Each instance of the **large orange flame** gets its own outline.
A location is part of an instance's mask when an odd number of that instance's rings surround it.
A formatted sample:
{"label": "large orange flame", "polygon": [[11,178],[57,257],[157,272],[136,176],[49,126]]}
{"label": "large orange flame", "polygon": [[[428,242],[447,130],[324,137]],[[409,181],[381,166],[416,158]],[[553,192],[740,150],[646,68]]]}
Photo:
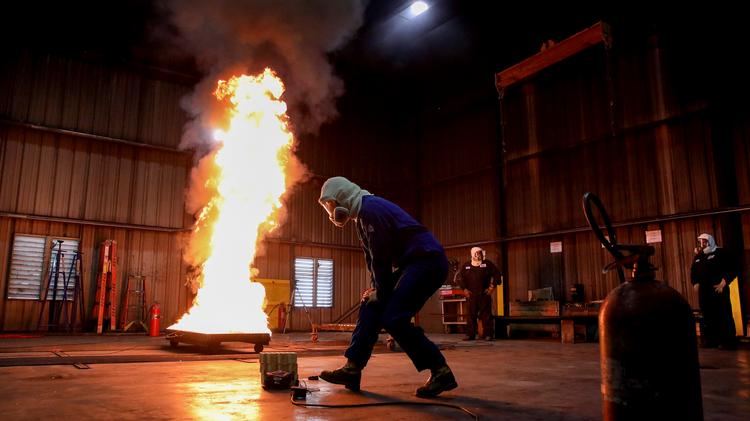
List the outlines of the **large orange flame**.
{"label": "large orange flame", "polygon": [[251,264],[256,254],[256,248],[263,235],[278,225],[277,217],[281,206],[280,200],[290,182],[286,176],[292,157],[293,137],[287,127],[286,104],[279,99],[284,91],[283,83],[269,68],[257,76],[243,75],[219,82],[214,96],[229,104],[228,129],[216,131],[221,144],[215,152],[207,157],[213,167],[212,178],[201,181],[212,186],[216,194],[203,209],[196,224],[191,241],[198,242],[205,259],[202,268],[202,286],[198,291],[192,308],[171,329],[207,333],[269,333],[267,317],[262,308],[265,292],[263,285],[251,281]]}

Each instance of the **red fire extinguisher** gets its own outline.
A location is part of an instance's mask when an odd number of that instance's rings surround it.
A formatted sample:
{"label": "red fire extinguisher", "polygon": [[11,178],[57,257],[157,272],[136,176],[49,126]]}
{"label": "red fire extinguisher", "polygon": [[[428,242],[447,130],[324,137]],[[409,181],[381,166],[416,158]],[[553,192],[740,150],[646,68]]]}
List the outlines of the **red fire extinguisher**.
{"label": "red fire extinguisher", "polygon": [[159,336],[160,332],[160,310],[159,303],[155,302],[150,308],[149,313],[150,324],[149,325],[149,336],[154,337]]}
{"label": "red fire extinguisher", "polygon": [[278,306],[278,322],[277,329],[282,332],[284,331],[286,324],[286,316],[287,318],[286,309],[286,304],[282,302]]}

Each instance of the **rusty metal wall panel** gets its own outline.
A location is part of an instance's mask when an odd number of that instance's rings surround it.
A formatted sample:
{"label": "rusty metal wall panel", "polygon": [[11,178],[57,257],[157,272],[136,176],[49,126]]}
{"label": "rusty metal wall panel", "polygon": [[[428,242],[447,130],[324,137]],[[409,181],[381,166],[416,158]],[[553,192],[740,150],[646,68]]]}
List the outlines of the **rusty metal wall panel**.
{"label": "rusty metal wall panel", "polygon": [[422,194],[422,223],[433,232],[442,244],[446,246],[474,241],[484,241],[496,239],[498,235],[499,200],[497,193],[497,171],[485,171],[475,175],[437,184],[424,190]]}
{"label": "rusty metal wall panel", "polygon": [[[452,259],[466,255],[470,242],[488,239],[482,229],[497,229],[489,221],[492,215],[506,218],[508,237],[573,230],[587,226],[579,202],[584,191],[597,192],[615,221],[653,219],[715,209],[721,205],[716,146],[716,121],[701,98],[678,92],[671,79],[679,69],[668,45],[646,38],[608,55],[596,48],[555,66],[527,82],[504,93],[502,105],[507,190],[503,210],[472,209],[478,220],[472,225],[458,202],[483,203],[475,197],[487,198],[496,193],[490,185],[474,190],[463,180],[465,168],[453,161],[438,169],[423,168],[420,181],[429,185],[422,193],[420,207],[426,224],[447,244],[463,245],[447,250]],[[601,267],[612,259],[588,231],[506,241],[508,300],[526,300],[527,290],[551,285],[557,296],[567,298],[572,283],[584,283],[587,300],[603,299],[619,282],[614,274],[601,275]],[[701,232],[712,232],[721,242],[722,232],[733,229],[727,218],[707,216],[618,228],[620,243],[645,243],[644,230],[661,229],[664,242],[656,244],[654,262],[660,269],[658,276],[684,295],[694,308],[698,303],[689,283],[689,269],[696,236]],[[452,127],[475,130],[459,112],[446,115],[446,121],[427,120],[426,143],[431,133],[441,146],[431,150],[436,143],[424,145],[424,166],[462,147]],[[750,184],[747,112],[734,110],[729,120],[737,120],[733,130],[734,162],[738,188],[739,204],[750,204]],[[550,241],[563,241],[563,254],[550,254]],[[741,215],[747,267],[747,214]],[[607,83],[609,59],[614,80],[611,90]]]}
{"label": "rusty metal wall panel", "polygon": [[[178,228],[191,220],[185,213],[183,194],[190,163],[186,155],[103,143],[70,135],[52,134],[9,125],[0,125],[1,147],[0,211]],[[174,147],[180,139],[184,118],[178,100],[190,89],[181,85],[147,78],[122,69],[50,55],[24,53],[14,59],[3,63],[0,90],[6,95],[0,105],[0,117],[20,121],[163,146]],[[89,280],[96,271],[96,251],[105,238],[117,239],[120,253],[120,276],[123,281],[130,274],[146,275],[149,305],[154,300],[161,301],[164,326],[170,324],[187,309],[193,297],[184,286],[186,268],[180,257],[185,234],[166,233],[62,224],[30,222],[42,235],[49,235],[56,225],[79,227],[85,266]],[[333,309],[316,310],[315,318],[328,322],[356,303],[367,281],[366,269],[356,234],[351,224],[343,230],[333,227],[317,202],[322,179],[314,178],[290,196],[289,223],[279,231],[285,241],[321,244],[302,251],[314,257],[333,257],[336,263],[337,284]],[[413,153],[409,144],[402,145],[389,139],[389,129],[375,121],[377,115],[367,116],[370,125],[378,129],[351,137],[350,130],[340,130],[336,138],[323,146],[303,143],[301,154],[316,174],[343,175],[384,196],[413,182],[415,169],[393,165],[394,145],[396,154]],[[267,255],[259,257],[256,263],[264,277],[289,279],[296,245],[270,240]],[[11,318],[3,329],[27,329],[35,309],[12,306],[2,313]],[[307,320],[298,312],[293,328],[309,327]],[[87,307],[94,287],[89,281],[87,288]],[[17,83],[5,84],[15,78]]]}
{"label": "rusty metal wall panel", "polygon": [[[453,283],[457,268],[470,259],[470,248],[477,242],[483,243],[497,239],[499,235],[500,204],[499,197],[499,173],[500,149],[498,141],[497,122],[498,105],[494,94],[484,95],[469,94],[455,101],[445,103],[440,109],[427,111],[420,123],[418,150],[414,158],[419,161],[419,171],[416,183],[417,191],[405,197],[418,200],[414,207],[415,215],[431,231],[446,248],[451,267],[443,283]],[[441,305],[438,293],[434,293],[419,312],[419,325],[428,332],[444,332],[446,327],[442,324]],[[483,244],[489,258],[501,266],[496,244]]]}
{"label": "rusty metal wall panel", "polygon": [[[579,232],[552,237],[512,241],[508,242],[508,270],[506,275],[509,287],[508,300],[527,300],[527,290],[552,286],[556,298],[571,299],[569,289],[575,283],[584,284],[584,293],[587,301],[601,300],[620,283],[615,271],[603,275],[601,269],[613,259],[591,232]],[[645,230],[662,230],[662,243],[652,243],[656,252],[651,262],[658,268],[657,277],[682,294],[694,308],[698,308],[697,295],[693,291],[690,281],[690,269],[697,236],[703,232],[715,233],[718,241],[721,245],[721,217],[704,217],[662,223],[624,227],[616,229],[619,244],[645,244]],[[550,253],[551,241],[562,241],[562,253]]]}
{"label": "rusty metal wall panel", "polygon": [[260,247],[252,266],[258,270],[257,277],[265,279],[276,279],[291,280],[293,271],[293,258],[290,253],[292,248],[290,244],[284,244],[273,241],[264,241]]}
{"label": "rusty metal wall panel", "polygon": [[[742,268],[742,272],[745,276],[740,285],[747,285],[748,274],[750,274],[750,213],[746,213],[742,215],[742,237],[744,248],[739,255],[743,260],[744,265]],[[747,307],[750,302],[750,288],[745,287],[743,292],[741,292],[743,301]],[[746,332],[747,336],[750,332]]]}
{"label": "rusty metal wall panel", "polygon": [[24,146],[22,138],[17,141],[5,141],[13,136],[17,138],[24,135],[20,131],[0,126],[0,133],[3,137],[2,148],[0,148],[3,152],[2,171],[2,176],[0,179],[0,208],[5,209],[15,209],[17,205],[18,189],[20,184],[22,161]]}
{"label": "rusty metal wall panel", "polygon": [[18,186],[12,186],[9,188],[17,190],[17,194],[15,201],[17,212],[28,213],[33,213],[35,205],[35,196],[38,179],[38,174],[40,163],[40,155],[42,139],[42,134],[38,132],[26,132],[23,141],[19,182]]}
{"label": "rusty metal wall panel", "polygon": [[71,196],[74,184],[73,179],[74,171],[75,141],[71,138],[62,136],[57,139],[55,163],[54,173],[47,179],[52,180],[48,185],[51,186],[52,192],[46,196],[50,202],[50,208],[43,214],[52,215],[69,215]]}
{"label": "rusty metal wall panel", "polygon": [[126,145],[110,145],[91,140],[13,127],[4,127],[0,132],[0,145],[2,152],[0,163],[0,211],[54,217],[74,218],[175,228],[182,228],[184,211],[184,192],[190,158],[182,154],[153,150],[144,150]]}
{"label": "rusty metal wall panel", "polygon": [[[386,196],[409,185],[415,185],[417,164],[412,158],[416,152],[414,144],[402,131],[393,118],[392,110],[379,98],[371,103],[365,104],[342,104],[339,108],[342,115],[336,120],[322,126],[319,133],[315,137],[301,136],[297,153],[302,162],[315,174],[324,179],[331,176],[344,176],[375,194]],[[346,101],[346,95],[342,101]]]}
{"label": "rusty metal wall panel", "polygon": [[178,145],[185,119],[184,112],[180,107],[180,99],[191,91],[186,87],[177,86],[164,81],[144,79],[141,83],[141,88],[139,106],[138,130],[137,139],[149,144],[174,147]]}
{"label": "rusty metal wall panel", "polygon": [[[184,313],[193,298],[185,284],[185,265],[182,261],[182,246],[185,240],[185,233],[156,233],[132,230],[86,227],[75,224],[67,224],[36,221],[13,220],[8,218],[0,218],[0,235],[2,239],[0,246],[0,257],[7,260],[13,233],[79,238],[82,255],[83,280],[82,284],[87,318],[90,316],[96,288],[95,282],[98,271],[99,247],[104,240],[113,239],[117,241],[118,253],[118,307],[125,285],[125,280],[129,274],[146,276],[146,298],[147,306],[158,300],[161,305],[163,327],[168,326]],[[40,309],[38,301],[24,302],[20,300],[8,300],[3,297],[1,311],[2,323],[0,330],[30,330],[35,328]],[[4,292],[7,278],[3,273],[7,270],[3,265],[1,283]]]}
{"label": "rusty metal wall panel", "polygon": [[33,83],[32,80],[35,69],[33,58],[30,54],[23,54],[16,60],[7,60],[10,65],[4,69],[8,71],[8,75],[3,75],[2,79],[11,80],[14,82],[8,91],[8,98],[9,104],[7,108],[8,115],[14,118],[28,118],[29,108],[32,96],[31,92]]}
{"label": "rusty metal wall panel", "polygon": [[613,80],[616,101],[615,114],[616,127],[628,127],[649,122],[655,120],[657,111],[652,100],[652,95],[660,95],[652,89],[654,88],[649,82],[649,75],[654,69],[650,67],[654,64],[648,58],[648,50],[632,48],[625,50],[619,50],[614,59],[616,72],[616,76]]}
{"label": "rusty metal wall panel", "polygon": [[544,150],[565,148],[577,144],[582,139],[596,139],[609,133],[611,116],[606,79],[605,55],[601,49],[592,49],[556,65],[551,69],[535,77],[532,82],[521,84],[506,91],[502,98],[504,130],[503,136],[506,150],[506,159],[511,160],[537,153]]}
{"label": "rusty metal wall panel", "polygon": [[700,118],[666,126],[657,126],[608,142],[598,142],[550,154],[515,160],[507,164],[507,210],[509,235],[521,235],[580,226],[585,224],[580,207],[581,195],[587,191],[596,192],[607,205],[610,212],[621,220],[628,220],[690,212],[712,208],[718,205],[713,179],[713,167],[710,151],[710,133],[706,122]]}
{"label": "rusty metal wall panel", "polygon": [[[6,259],[2,262],[10,262],[10,251],[12,250],[13,226],[13,220],[9,218],[0,218],[0,258]],[[6,309],[8,300],[5,297],[7,293],[8,274],[9,264],[5,263],[0,266],[0,291],[4,295],[0,301],[0,331],[5,330]]]}
{"label": "rusty metal wall panel", "polygon": [[16,121],[104,136],[155,145],[176,148],[180,141],[184,124],[187,118],[180,106],[180,99],[191,91],[191,87],[179,83],[153,79],[122,68],[44,53],[33,53],[27,51],[11,55],[4,66],[0,67],[0,79],[14,83],[0,85],[1,93],[8,96],[0,107],[0,117]]}
{"label": "rusty metal wall panel", "polygon": [[750,204],[750,112],[746,111],[739,116],[732,130],[733,148],[734,155],[738,164],[735,166],[737,185],[738,183],[738,198],[739,204]]}
{"label": "rusty metal wall panel", "polygon": [[467,105],[469,109],[453,112],[449,109],[438,111],[426,117],[430,122],[425,129],[419,144],[420,148],[419,155],[420,165],[419,184],[429,186],[467,174],[474,174],[478,171],[485,171],[489,168],[495,166],[499,159],[497,144],[496,117],[497,103],[495,98],[491,95],[491,102],[483,101]]}
{"label": "rusty metal wall panel", "polygon": [[39,153],[39,167],[37,171],[37,180],[34,193],[34,213],[46,215],[50,213],[52,205],[53,187],[55,184],[46,180],[53,180],[56,173],[58,145],[54,136],[48,133],[40,133],[41,139]]}

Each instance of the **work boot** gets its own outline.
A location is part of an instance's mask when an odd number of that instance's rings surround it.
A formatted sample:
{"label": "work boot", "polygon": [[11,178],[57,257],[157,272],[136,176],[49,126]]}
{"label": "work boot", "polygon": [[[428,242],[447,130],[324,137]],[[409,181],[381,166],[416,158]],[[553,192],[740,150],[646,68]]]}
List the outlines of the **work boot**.
{"label": "work boot", "polygon": [[454,376],[450,368],[446,364],[445,366],[431,370],[431,375],[427,382],[416,390],[416,396],[422,398],[431,398],[435,397],[442,392],[454,389],[458,386]]}
{"label": "work boot", "polygon": [[319,378],[330,383],[343,385],[348,389],[356,392],[360,390],[361,370],[357,365],[350,361],[343,366],[334,370],[325,370],[320,373]]}
{"label": "work boot", "polygon": [[475,340],[475,337],[474,336],[470,336],[468,335],[466,336],[461,340],[466,341],[471,341]]}

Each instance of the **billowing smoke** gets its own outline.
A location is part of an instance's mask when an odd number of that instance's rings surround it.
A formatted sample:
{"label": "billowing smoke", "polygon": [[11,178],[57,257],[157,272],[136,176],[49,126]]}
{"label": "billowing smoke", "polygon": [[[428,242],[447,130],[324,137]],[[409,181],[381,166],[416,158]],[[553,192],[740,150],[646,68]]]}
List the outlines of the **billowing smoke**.
{"label": "billowing smoke", "polygon": [[196,119],[186,128],[181,147],[202,150],[207,137],[206,131],[216,117],[213,110],[218,104],[210,94],[215,88],[217,79],[225,79],[233,74],[241,73],[256,74],[269,66],[280,75],[286,85],[285,100],[289,106],[294,133],[314,133],[322,124],[336,116],[335,100],[344,93],[343,81],[336,77],[326,55],[346,42],[360,26],[367,0],[165,0],[173,21],[179,31],[184,49],[194,55],[201,69],[207,75],[197,87],[193,95],[183,101],[183,107]]}
{"label": "billowing smoke", "polygon": [[[211,235],[210,223],[216,210],[207,205],[217,192],[213,182],[217,169],[213,164],[215,146],[212,134],[213,128],[222,126],[227,115],[223,104],[212,95],[220,78],[224,80],[239,74],[259,74],[268,66],[280,76],[287,88],[282,98],[289,107],[290,125],[293,134],[314,133],[323,123],[337,116],[335,100],[344,93],[343,82],[335,76],[326,55],[344,44],[361,25],[367,0],[164,0],[169,15],[179,34],[181,48],[194,56],[205,77],[197,84],[193,93],[183,99],[182,105],[191,118],[184,131],[180,148],[195,150],[197,162],[192,170],[186,200],[187,211],[197,216],[202,215],[190,240],[184,257],[188,264],[199,268],[206,259],[207,243]],[[287,196],[293,186],[307,178],[307,169],[292,155],[287,166]],[[278,214],[279,223],[284,222],[284,207]]]}

